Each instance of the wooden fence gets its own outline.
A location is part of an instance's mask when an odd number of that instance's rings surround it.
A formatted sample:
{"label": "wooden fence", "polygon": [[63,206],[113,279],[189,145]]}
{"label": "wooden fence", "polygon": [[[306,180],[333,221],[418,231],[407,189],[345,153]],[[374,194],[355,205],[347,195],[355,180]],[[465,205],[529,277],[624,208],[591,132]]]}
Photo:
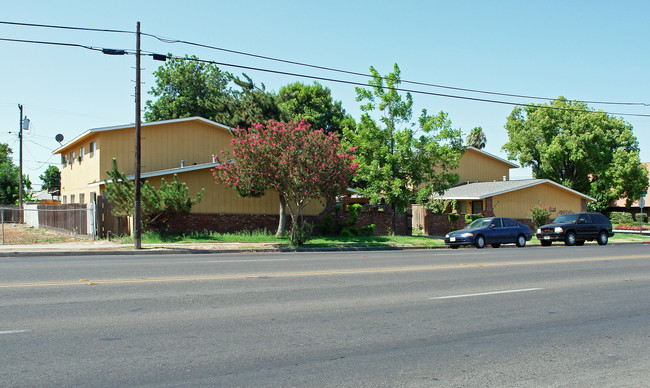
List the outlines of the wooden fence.
{"label": "wooden fence", "polygon": [[100,238],[111,238],[111,236],[117,236],[130,235],[131,231],[131,225],[127,217],[120,217],[114,216],[111,212],[113,206],[104,195],[96,198],[96,216],[98,228],[97,229],[97,236]]}

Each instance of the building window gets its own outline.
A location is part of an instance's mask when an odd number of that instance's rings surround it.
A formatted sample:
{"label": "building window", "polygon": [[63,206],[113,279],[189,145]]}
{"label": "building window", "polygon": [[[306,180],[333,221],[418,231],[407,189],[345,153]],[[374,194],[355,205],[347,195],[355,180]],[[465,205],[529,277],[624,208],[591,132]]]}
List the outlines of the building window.
{"label": "building window", "polygon": [[90,199],[91,203],[96,203],[97,201],[97,193],[95,192],[91,192],[90,195]]}
{"label": "building window", "polygon": [[64,195],[62,198],[62,203],[65,204],[67,203],[67,196]]}
{"label": "building window", "polygon": [[96,144],[93,140],[93,142],[90,142],[89,147],[89,156],[90,158],[94,157],[96,148]]}
{"label": "building window", "polygon": [[84,160],[85,148],[86,147],[80,147],[80,151],[79,160],[80,162]]}
{"label": "building window", "polygon": [[70,202],[71,204],[75,203],[75,195],[70,195]]}
{"label": "building window", "polygon": [[482,212],[483,210],[483,201],[481,200],[477,201],[472,201],[472,214],[478,214]]}
{"label": "building window", "polygon": [[63,168],[65,168],[67,165],[67,155],[61,155],[61,163]]}
{"label": "building window", "polygon": [[76,156],[75,152],[71,152],[70,154],[70,158],[69,163],[71,165],[73,165],[76,158]]}
{"label": "building window", "polygon": [[85,202],[85,195],[86,194],[82,193],[79,196],[79,202],[80,204],[84,204]]}

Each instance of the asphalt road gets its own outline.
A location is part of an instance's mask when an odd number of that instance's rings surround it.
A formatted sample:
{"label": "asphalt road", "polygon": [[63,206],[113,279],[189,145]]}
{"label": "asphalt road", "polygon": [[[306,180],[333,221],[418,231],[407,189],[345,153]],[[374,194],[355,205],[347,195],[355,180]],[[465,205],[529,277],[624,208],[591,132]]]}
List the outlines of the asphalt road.
{"label": "asphalt road", "polygon": [[305,253],[0,258],[0,387],[67,386],[249,386],[375,387],[380,386],[646,386],[650,380],[650,245],[632,245],[526,248]]}

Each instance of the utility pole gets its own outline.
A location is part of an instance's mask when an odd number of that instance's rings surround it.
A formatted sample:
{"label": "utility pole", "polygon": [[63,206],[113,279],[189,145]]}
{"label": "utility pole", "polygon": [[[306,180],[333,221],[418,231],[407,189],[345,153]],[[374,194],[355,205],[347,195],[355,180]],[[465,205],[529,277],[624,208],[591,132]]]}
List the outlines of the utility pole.
{"label": "utility pole", "polygon": [[141,249],[141,189],[140,185],[141,173],[141,67],[141,54],[140,43],[141,39],[140,22],[137,22],[136,45],[136,65],[135,110],[135,167],[134,190],[134,249]]}
{"label": "utility pole", "polygon": [[23,190],[23,137],[23,107],[20,103],[18,105],[20,113],[19,132],[19,221],[22,225],[23,221],[23,214],[22,210],[23,206],[23,200],[22,196]]}

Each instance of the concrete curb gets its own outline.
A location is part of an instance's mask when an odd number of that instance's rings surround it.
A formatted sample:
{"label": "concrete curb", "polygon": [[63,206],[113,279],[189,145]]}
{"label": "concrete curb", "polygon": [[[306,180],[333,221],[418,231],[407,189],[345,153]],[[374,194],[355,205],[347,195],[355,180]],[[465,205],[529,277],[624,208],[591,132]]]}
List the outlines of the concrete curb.
{"label": "concrete curb", "polygon": [[100,249],[86,250],[82,249],[76,250],[29,250],[9,252],[0,252],[0,258],[45,256],[91,256],[114,255],[150,255],[154,254],[158,255],[203,254],[230,254],[253,253],[297,252],[330,252],[363,251],[416,250],[445,249],[449,247],[443,246],[437,246],[435,247],[347,247],[299,248],[295,249],[289,248],[255,248],[233,249],[173,248],[156,247],[152,248],[145,247],[140,250],[126,249]]}

